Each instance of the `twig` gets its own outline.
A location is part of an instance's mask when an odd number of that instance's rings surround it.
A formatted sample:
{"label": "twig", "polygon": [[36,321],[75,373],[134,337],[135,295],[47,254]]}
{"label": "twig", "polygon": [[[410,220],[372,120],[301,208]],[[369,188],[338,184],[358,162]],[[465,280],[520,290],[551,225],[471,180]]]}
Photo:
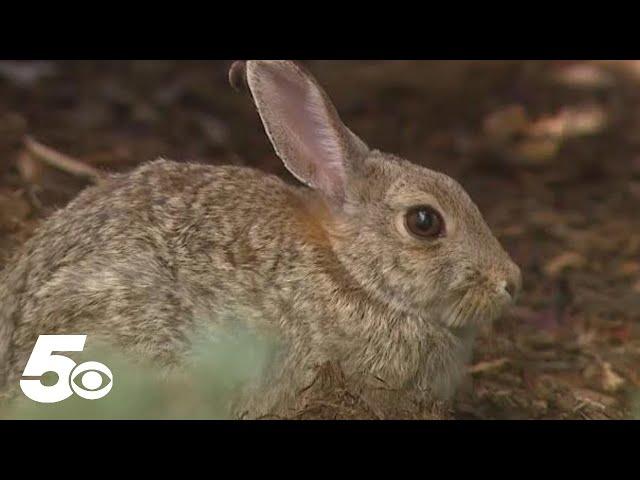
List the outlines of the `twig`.
{"label": "twig", "polygon": [[64,154],[38,142],[27,135],[24,140],[24,144],[28,153],[51,166],[78,177],[87,178],[96,183],[104,177],[104,173],[93,167],[86,164],[81,161]]}

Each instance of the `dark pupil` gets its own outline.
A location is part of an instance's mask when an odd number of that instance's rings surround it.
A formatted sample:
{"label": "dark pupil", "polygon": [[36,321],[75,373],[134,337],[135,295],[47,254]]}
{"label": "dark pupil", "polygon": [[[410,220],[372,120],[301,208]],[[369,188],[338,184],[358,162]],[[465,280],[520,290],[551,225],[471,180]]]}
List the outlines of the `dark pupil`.
{"label": "dark pupil", "polygon": [[430,211],[424,210],[419,210],[417,213],[417,220],[416,225],[419,229],[424,230],[428,230],[432,227],[433,221],[433,217]]}

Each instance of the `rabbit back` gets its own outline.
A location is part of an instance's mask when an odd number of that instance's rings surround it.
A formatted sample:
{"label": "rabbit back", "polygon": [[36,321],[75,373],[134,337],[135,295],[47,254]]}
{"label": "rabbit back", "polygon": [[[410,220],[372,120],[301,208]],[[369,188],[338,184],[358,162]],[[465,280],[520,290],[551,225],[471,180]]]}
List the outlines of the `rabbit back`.
{"label": "rabbit back", "polygon": [[[12,380],[20,374],[38,336],[44,334],[89,334],[88,342],[104,340],[120,347],[136,349],[164,363],[176,363],[188,348],[188,335],[201,323],[225,316],[224,312],[252,302],[242,300],[250,292],[256,306],[261,303],[257,296],[276,258],[270,258],[268,243],[278,242],[283,232],[272,224],[293,202],[284,200],[296,196],[294,189],[278,179],[253,170],[235,167],[215,167],[158,160],[145,165],[128,175],[114,175],[102,184],[86,190],[67,206],[47,220],[3,274],[0,292],[3,307],[0,313],[0,361],[3,353]],[[253,245],[246,232],[252,228],[262,232]],[[243,308],[243,316],[258,315],[258,308]],[[268,206],[286,205],[270,214]],[[260,261],[255,256],[263,252]]]}

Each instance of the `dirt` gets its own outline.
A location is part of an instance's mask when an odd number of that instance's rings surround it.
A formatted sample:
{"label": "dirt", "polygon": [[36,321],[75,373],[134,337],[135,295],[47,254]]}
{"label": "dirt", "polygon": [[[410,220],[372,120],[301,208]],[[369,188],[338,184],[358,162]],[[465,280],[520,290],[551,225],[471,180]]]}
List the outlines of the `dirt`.
{"label": "dirt", "polygon": [[[640,118],[640,62],[311,61],[307,64],[332,96],[346,124],[375,147],[394,153],[457,178],[478,204],[491,227],[523,271],[524,287],[516,308],[481,335],[470,372],[470,380],[447,413],[451,418],[632,418],[634,396],[640,382]],[[275,157],[249,100],[227,86],[228,62],[160,61],[77,61],[69,62],[0,62],[0,266],[14,247],[25,241],[40,221],[75,196],[90,181],[46,166],[24,152],[24,135],[104,171],[124,171],[158,157],[215,164],[231,163],[259,168],[294,181]]]}

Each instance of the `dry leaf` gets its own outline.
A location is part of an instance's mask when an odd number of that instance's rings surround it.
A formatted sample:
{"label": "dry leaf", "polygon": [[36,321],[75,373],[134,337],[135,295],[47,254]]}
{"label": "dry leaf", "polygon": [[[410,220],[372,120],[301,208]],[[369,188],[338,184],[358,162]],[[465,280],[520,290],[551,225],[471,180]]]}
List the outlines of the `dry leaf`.
{"label": "dry leaf", "polygon": [[502,228],[499,233],[503,236],[514,237],[523,236],[526,232],[526,227],[522,225],[513,225]]}
{"label": "dry leaf", "polygon": [[596,133],[604,128],[608,121],[607,115],[599,105],[585,105],[577,107],[564,108],[555,115],[544,117],[532,124],[528,132],[532,137],[548,138],[557,140],[561,140],[571,136],[575,136],[588,135]]}
{"label": "dry leaf", "polygon": [[469,373],[475,374],[490,371],[499,369],[509,363],[509,359],[505,357],[506,358],[500,358],[495,360],[480,362],[474,365],[469,368]]}
{"label": "dry leaf", "polygon": [[563,110],[562,114],[565,124],[563,131],[563,136],[574,136],[591,135],[599,132],[605,128],[609,120],[608,116],[601,106],[597,105],[585,105],[585,106],[574,108],[567,108]]}
{"label": "dry leaf", "polygon": [[610,87],[615,84],[615,78],[608,72],[594,64],[578,63],[579,64],[570,65],[560,70],[555,76],[555,80],[568,86],[585,88],[602,89]]}
{"label": "dry leaf", "polygon": [[45,168],[42,162],[35,159],[25,151],[22,151],[18,156],[16,160],[16,165],[22,179],[29,184],[40,184]]}
{"label": "dry leaf", "polygon": [[545,273],[550,276],[556,276],[565,270],[570,268],[574,268],[578,269],[584,267],[586,264],[586,260],[580,253],[568,251],[570,252],[565,252],[555,257],[546,264],[544,268]]}
{"label": "dry leaf", "polygon": [[605,391],[610,392],[614,392],[619,390],[623,386],[625,382],[624,378],[617,374],[612,368],[611,364],[607,362],[602,362],[602,387]]}
{"label": "dry leaf", "polygon": [[604,410],[608,407],[614,406],[617,402],[616,398],[585,388],[577,388],[572,392],[576,400],[579,402],[593,406]]}
{"label": "dry leaf", "polygon": [[8,80],[18,86],[23,87],[30,87],[36,84],[42,78],[49,76],[55,75],[56,71],[55,64],[49,61],[8,61],[0,61],[0,77]]}
{"label": "dry leaf", "polygon": [[640,272],[640,262],[629,261],[622,264],[619,269],[619,273],[624,276],[633,276]]}
{"label": "dry leaf", "polygon": [[555,158],[560,148],[560,143],[557,139],[551,138],[533,138],[524,140],[518,143],[515,148],[516,153],[521,161],[522,162],[529,165],[545,165]]}
{"label": "dry leaf", "polygon": [[484,132],[490,139],[500,141],[505,141],[525,130],[528,124],[528,119],[523,105],[515,104],[517,105],[510,105],[490,114],[484,119],[483,128]]}
{"label": "dry leaf", "polygon": [[576,340],[577,345],[581,348],[589,347],[593,344],[597,337],[597,331],[594,329],[581,329],[577,335]]}

